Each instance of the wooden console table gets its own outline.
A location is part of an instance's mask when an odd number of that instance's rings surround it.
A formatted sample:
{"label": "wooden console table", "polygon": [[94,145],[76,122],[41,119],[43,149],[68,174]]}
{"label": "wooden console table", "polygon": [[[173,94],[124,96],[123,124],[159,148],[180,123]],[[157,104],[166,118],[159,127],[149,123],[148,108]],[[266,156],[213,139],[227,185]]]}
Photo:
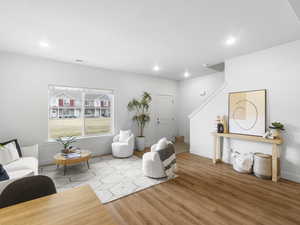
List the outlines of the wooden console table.
{"label": "wooden console table", "polygon": [[214,164],[221,160],[221,138],[226,138],[239,139],[249,141],[259,142],[272,144],[272,180],[273,182],[277,182],[280,178],[280,171],[278,170],[279,166],[280,152],[280,146],[283,142],[283,139],[266,139],[262,137],[246,135],[235,134],[227,133],[213,133],[214,139],[214,147],[213,162]]}

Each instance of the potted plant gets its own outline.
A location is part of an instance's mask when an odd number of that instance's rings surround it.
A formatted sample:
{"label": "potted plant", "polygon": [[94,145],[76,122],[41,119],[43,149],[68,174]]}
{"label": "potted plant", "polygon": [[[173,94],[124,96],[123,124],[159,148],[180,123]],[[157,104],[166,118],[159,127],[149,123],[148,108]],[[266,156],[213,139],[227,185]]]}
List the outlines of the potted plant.
{"label": "potted plant", "polygon": [[272,136],[276,138],[280,138],[281,136],[281,131],[282,131],[286,130],[284,129],[284,125],[279,122],[274,122],[270,125],[273,125],[268,127],[272,130]]}
{"label": "potted plant", "polygon": [[140,100],[134,99],[129,102],[127,107],[129,111],[133,111],[136,113],[135,114],[132,119],[137,123],[139,130],[139,134],[136,138],[137,149],[142,152],[145,148],[145,142],[144,129],[146,125],[150,120],[149,110],[151,101],[152,101],[152,98],[150,94],[146,92],[144,92]]}
{"label": "potted plant", "polygon": [[78,140],[77,139],[76,137],[60,137],[56,139],[57,142],[62,144],[63,145],[63,149],[60,151],[64,154],[68,154],[72,152],[73,152],[72,149],[73,147],[70,145]]}

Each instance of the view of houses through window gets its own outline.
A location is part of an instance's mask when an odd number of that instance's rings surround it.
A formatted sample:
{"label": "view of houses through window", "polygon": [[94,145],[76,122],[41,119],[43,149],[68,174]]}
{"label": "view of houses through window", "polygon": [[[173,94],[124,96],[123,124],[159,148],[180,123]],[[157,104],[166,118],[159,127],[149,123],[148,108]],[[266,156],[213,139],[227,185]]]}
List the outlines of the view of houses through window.
{"label": "view of houses through window", "polygon": [[75,88],[71,87],[51,86],[49,88],[49,113],[48,120],[49,138],[53,138],[71,136],[81,136],[98,135],[112,133],[113,125],[112,111],[113,101],[113,95],[112,91],[93,89]]}

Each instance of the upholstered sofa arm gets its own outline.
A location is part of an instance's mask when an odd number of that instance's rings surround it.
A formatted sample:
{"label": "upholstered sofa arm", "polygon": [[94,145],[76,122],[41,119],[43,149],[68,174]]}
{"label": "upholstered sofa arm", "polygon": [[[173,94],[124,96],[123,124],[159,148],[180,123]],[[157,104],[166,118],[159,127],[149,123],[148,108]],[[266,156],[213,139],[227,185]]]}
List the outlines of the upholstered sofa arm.
{"label": "upholstered sofa arm", "polygon": [[22,156],[25,157],[33,157],[37,159],[38,159],[39,155],[38,150],[38,146],[36,143],[36,145],[21,147]]}

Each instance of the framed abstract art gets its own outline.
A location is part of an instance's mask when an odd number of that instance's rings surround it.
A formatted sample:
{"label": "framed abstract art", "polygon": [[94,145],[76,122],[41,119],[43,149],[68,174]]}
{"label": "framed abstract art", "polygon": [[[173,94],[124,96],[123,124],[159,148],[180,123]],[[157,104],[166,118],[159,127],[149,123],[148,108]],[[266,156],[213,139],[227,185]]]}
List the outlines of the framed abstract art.
{"label": "framed abstract art", "polygon": [[228,113],[229,123],[229,133],[242,134],[246,135],[261,136],[265,135],[266,129],[266,89],[262,90],[247,91],[239,92],[235,92],[229,93]]}

